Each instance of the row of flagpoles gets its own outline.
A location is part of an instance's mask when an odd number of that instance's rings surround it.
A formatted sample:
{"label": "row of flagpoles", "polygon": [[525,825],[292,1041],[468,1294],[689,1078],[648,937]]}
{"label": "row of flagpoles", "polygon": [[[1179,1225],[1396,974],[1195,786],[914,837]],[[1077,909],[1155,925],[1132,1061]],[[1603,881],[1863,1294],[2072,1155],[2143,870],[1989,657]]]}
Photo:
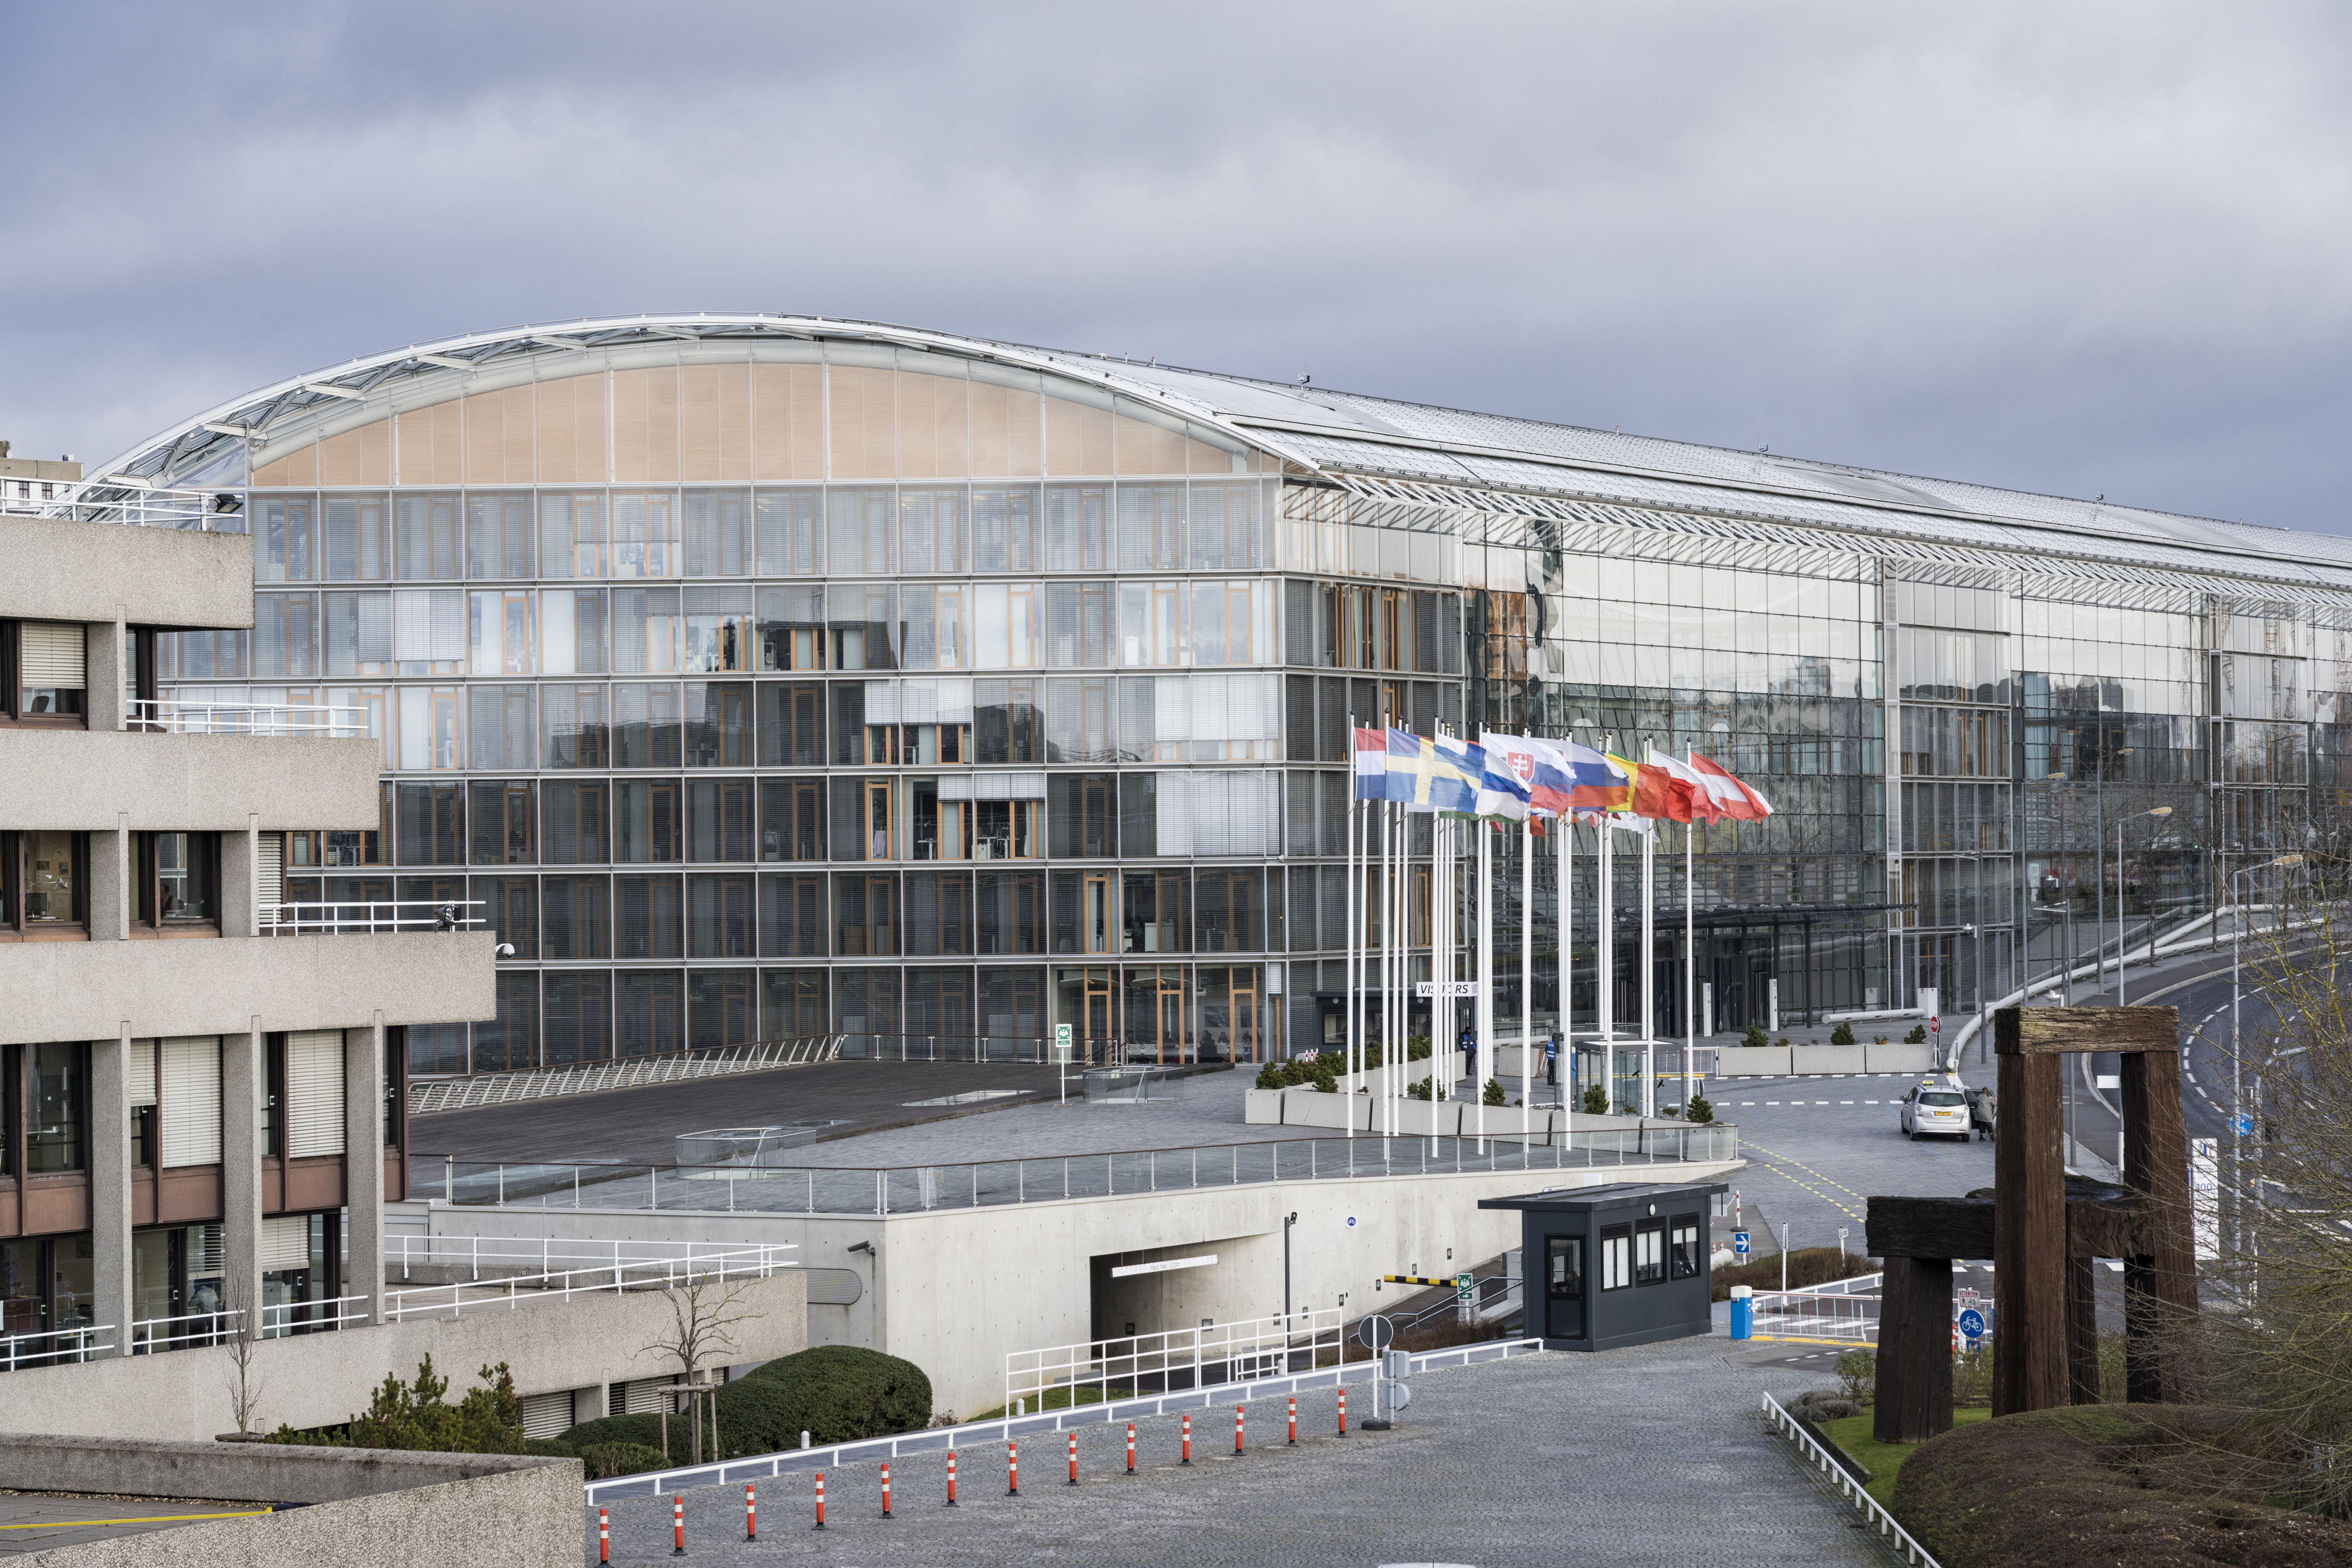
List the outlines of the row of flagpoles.
{"label": "row of flagpoles", "polygon": [[[1546,835],[1543,824],[1591,826],[1599,838],[1597,1035],[1611,1108],[1614,1109],[1618,1034],[1614,1010],[1613,838],[1623,830],[1642,838],[1641,1030],[1626,1046],[1639,1046],[1643,1060],[1642,1115],[1655,1114],[1654,856],[1656,822],[1760,821],[1773,811],[1766,797],[1719,764],[1693,752],[1680,761],[1651,748],[1642,763],[1567,741],[1482,733],[1477,742],[1352,725],[1354,779],[1350,843],[1348,1052],[1350,1075],[1366,1085],[1368,1000],[1379,996],[1378,1131],[1394,1136],[1403,1097],[1412,980],[1411,816],[1433,815],[1431,899],[1433,1098],[1444,1098],[1454,1000],[1465,988],[1474,1003],[1474,1037],[1495,1064],[1493,831],[1477,831],[1474,977],[1465,986],[1456,977],[1454,907],[1462,824],[1518,824],[1521,837],[1520,1029],[1522,1135],[1530,1133],[1534,1057],[1533,1001],[1534,844],[1538,834],[1557,840],[1559,1030],[1563,1050],[1575,1051],[1570,1006],[1574,937],[1572,830]],[[1696,980],[1691,844],[1685,838],[1684,1072],[1688,1099],[1695,1066]],[[1377,961],[1365,900],[1381,900]],[[1377,832],[1380,877],[1370,878]]]}

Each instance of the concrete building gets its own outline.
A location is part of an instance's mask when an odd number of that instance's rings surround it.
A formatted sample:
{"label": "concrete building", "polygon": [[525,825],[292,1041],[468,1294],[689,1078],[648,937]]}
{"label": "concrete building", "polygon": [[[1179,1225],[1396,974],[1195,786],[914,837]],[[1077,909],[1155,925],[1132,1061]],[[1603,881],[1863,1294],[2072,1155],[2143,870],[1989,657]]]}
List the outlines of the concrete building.
{"label": "concrete building", "polygon": [[[515,947],[491,1022],[409,1031],[412,1073],[477,1072],[839,1030],[857,1050],[1033,1049],[1054,1024],[1162,1059],[1255,1056],[1320,1043],[1342,982],[1347,721],[1479,726],[1705,752],[1758,784],[1780,808],[1770,821],[1698,828],[1698,967],[1720,1032],[1766,1018],[1907,1005],[1927,984],[1956,1012],[2116,942],[2189,927],[2227,899],[2227,872],[2337,833],[2352,674],[2352,549],[2343,540],[892,327],[793,316],[615,318],[480,334],[360,358],[205,410],[99,468],[98,476],[230,492],[256,535],[255,629],[183,633],[162,651],[163,684],[186,700],[330,705],[377,740],[383,788],[376,830],[290,846],[289,875],[320,899],[475,897]],[[1601,984],[1631,1017],[1643,959],[1629,931],[1605,976],[1582,923],[1565,998],[1551,923],[1518,919],[1515,846],[1499,869],[1504,931],[1536,941],[1536,995],[1522,1002],[1516,950],[1497,953],[1497,1020],[1594,1026]],[[1660,1033],[1682,1034],[1678,910],[1659,921]],[[1537,866],[1538,908],[1554,908],[1549,848]]]}
{"label": "concrete building", "polygon": [[382,1319],[382,1204],[404,1194],[402,1085],[405,1028],[457,1026],[492,1012],[492,934],[487,930],[435,931],[432,910],[381,911],[375,930],[328,936],[284,905],[278,869],[284,839],[376,826],[375,752],[361,739],[217,733],[155,700],[157,647],[177,635],[241,635],[252,625],[252,538],[205,496],[152,492],[126,504],[89,506],[61,500],[0,513],[0,1364],[23,1369],[208,1344],[242,1312],[275,1339]]}
{"label": "concrete building", "polygon": [[12,456],[11,443],[0,439],[0,510],[35,511],[70,491],[83,479],[82,465],[70,453],[55,461]]}

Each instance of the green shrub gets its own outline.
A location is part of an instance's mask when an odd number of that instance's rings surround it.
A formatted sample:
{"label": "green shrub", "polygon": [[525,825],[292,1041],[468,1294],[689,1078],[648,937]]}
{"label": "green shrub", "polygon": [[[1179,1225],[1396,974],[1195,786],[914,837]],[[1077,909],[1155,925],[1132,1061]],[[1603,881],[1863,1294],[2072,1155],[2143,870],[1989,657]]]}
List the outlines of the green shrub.
{"label": "green shrub", "polygon": [[1581,1097],[1581,1108],[1584,1113],[1594,1115],[1607,1114],[1608,1110],[1608,1101],[1605,1090],[1600,1085],[1587,1087]]}
{"label": "green shrub", "polygon": [[1924,1023],[1913,1027],[1904,1037],[1903,1043],[1912,1045],[1927,1043],[1927,1028]]}
{"label": "green shrub", "polygon": [[1743,1047],[1762,1048],[1769,1045],[1769,1038],[1765,1030],[1760,1025],[1750,1025],[1744,1033],[1742,1039]]}
{"label": "green shrub", "polygon": [[1260,1089],[1276,1089],[1285,1087],[1284,1062],[1270,1060],[1263,1065],[1255,1080],[1255,1087]]}
{"label": "green shrub", "polygon": [[1686,1108],[1687,1120],[1696,1123],[1711,1123],[1714,1119],[1714,1110],[1710,1101],[1701,1096],[1693,1096]]}
{"label": "green shrub", "polygon": [[443,1401],[449,1383],[436,1373],[429,1353],[422,1360],[413,1383],[404,1384],[396,1373],[388,1375],[373,1395],[369,1409],[341,1427],[301,1433],[283,1425],[268,1440],[277,1444],[443,1452],[520,1453],[529,1451],[521,1423],[521,1404],[507,1363],[482,1367],[478,1374],[485,1386],[468,1390],[456,1405]]}
{"label": "green shrub", "polygon": [[1408,1088],[1407,1093],[1410,1098],[1419,1100],[1428,1101],[1433,1100],[1433,1080],[1425,1079],[1415,1082]]}
{"label": "green shrub", "polygon": [[[909,1361],[857,1346],[819,1346],[764,1363],[744,1384],[776,1384],[789,1392],[789,1401],[761,1412],[761,1417],[776,1433],[789,1433],[790,1446],[797,1447],[799,1431],[807,1429],[817,1446],[835,1444],[924,1428],[932,1417],[932,1387],[925,1373]],[[722,1438],[728,1416],[722,1394],[720,1416]]]}
{"label": "green shrub", "polygon": [[1838,1046],[1853,1046],[1858,1042],[1850,1023],[1842,1021],[1834,1028],[1830,1039],[1831,1044]]}
{"label": "green shrub", "polygon": [[[1790,1289],[1822,1284],[1877,1271],[1865,1256],[1842,1252],[1834,1246],[1791,1249],[1787,1255],[1786,1280]],[[1745,1284],[1759,1291],[1780,1289],[1783,1275],[1781,1254],[1772,1252],[1747,1262],[1710,1267],[1711,1300],[1726,1301],[1733,1286]],[[1763,1224],[1759,1215],[1749,1222],[1762,1238],[1777,1239],[1777,1231]]]}
{"label": "green shrub", "polygon": [[578,1450],[588,1480],[597,1480],[663,1468],[666,1463],[659,1450],[634,1443],[615,1442],[591,1445]]}
{"label": "green shrub", "polygon": [[1868,1405],[1874,1396],[1875,1352],[1854,1350],[1843,1352],[1835,1360],[1834,1370],[1845,1398],[1859,1405]]}
{"label": "green shrub", "polygon": [[1481,1103],[1487,1106],[1502,1106],[1506,1104],[1505,1091],[1497,1079],[1489,1077],[1482,1092]]}
{"label": "green shrub", "polygon": [[1406,1056],[1408,1060],[1426,1060],[1432,1054],[1433,1046],[1430,1036],[1423,1034],[1415,1034],[1408,1037]]}

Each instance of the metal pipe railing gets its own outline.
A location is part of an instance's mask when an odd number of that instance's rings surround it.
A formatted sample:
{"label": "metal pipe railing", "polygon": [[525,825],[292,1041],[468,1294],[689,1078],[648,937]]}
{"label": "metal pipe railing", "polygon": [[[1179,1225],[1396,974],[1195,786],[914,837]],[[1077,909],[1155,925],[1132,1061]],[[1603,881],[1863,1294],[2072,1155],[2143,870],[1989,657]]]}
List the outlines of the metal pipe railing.
{"label": "metal pipe railing", "polygon": [[487,923],[484,917],[469,911],[488,909],[487,900],[414,900],[373,901],[352,900],[284,902],[258,906],[256,928],[264,934],[383,934],[406,930],[457,931]]}

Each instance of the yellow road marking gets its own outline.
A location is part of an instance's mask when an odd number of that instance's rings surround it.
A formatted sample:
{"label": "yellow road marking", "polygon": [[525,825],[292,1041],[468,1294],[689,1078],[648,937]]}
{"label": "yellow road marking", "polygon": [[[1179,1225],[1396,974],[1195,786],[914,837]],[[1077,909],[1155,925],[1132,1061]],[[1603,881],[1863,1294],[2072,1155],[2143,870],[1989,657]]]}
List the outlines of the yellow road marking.
{"label": "yellow road marking", "polygon": [[65,1520],[0,1525],[0,1530],[79,1528],[163,1522],[173,1522],[262,1516],[275,1511],[271,1508],[240,1511],[101,1520]]}
{"label": "yellow road marking", "polygon": [[1783,1179],[1801,1187],[1858,1221],[1865,1217],[1860,1211],[1807,1182],[1782,1170],[1774,1162],[1781,1162],[1845,1194],[1859,1203],[1867,1203],[1864,1195],[1802,1163],[1743,1138],[1743,1149],[1754,1151],[1766,1156],[1766,1167]]}

